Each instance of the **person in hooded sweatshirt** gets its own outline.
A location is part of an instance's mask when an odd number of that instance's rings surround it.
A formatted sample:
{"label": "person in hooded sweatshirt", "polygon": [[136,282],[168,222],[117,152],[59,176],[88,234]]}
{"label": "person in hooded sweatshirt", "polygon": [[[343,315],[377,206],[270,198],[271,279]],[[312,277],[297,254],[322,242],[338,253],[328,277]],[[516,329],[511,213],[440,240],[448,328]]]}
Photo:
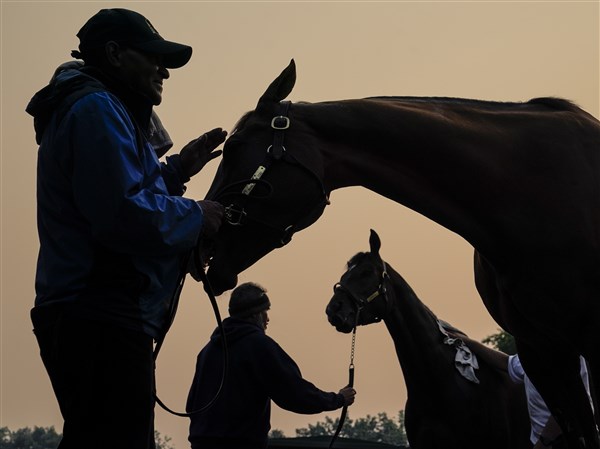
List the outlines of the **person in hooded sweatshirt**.
{"label": "person in hooded sweatshirt", "polygon": [[128,9],[103,9],[88,20],[78,33],[80,49],[71,54],[84,62],[72,61],[59,67],[49,85],[34,95],[26,110],[33,116],[36,139],[39,145],[37,175],[37,214],[40,245],[35,283],[36,295],[31,317],[42,357],[65,423],[59,449],[154,449],[154,375],[153,344],[166,334],[178,287],[191,250],[200,242],[216,233],[223,218],[223,207],[219,203],[184,198],[185,183],[221,152],[216,150],[227,134],[219,127],[194,140],[163,163],[158,161],[173,144],[152,108],[162,102],[163,84],[170,76],[169,69],[182,67],[191,59],[192,47],[163,39],[144,16]]}
{"label": "person in hooded sweatshirt", "polygon": [[[195,373],[188,397],[186,408],[190,415],[189,439],[192,449],[262,449],[267,447],[270,419],[271,399],[281,408],[297,413],[312,414],[334,410],[354,403],[356,392],[352,387],[342,388],[338,393],[322,391],[303,377],[296,363],[274,340],[265,333],[269,321],[268,312],[271,304],[264,288],[257,284],[249,282],[240,285],[232,291],[229,304],[229,316],[223,322],[227,352],[227,368],[223,379],[223,371],[225,358],[221,331],[217,328],[213,333],[208,343],[198,354]],[[212,405],[203,413],[194,413],[206,406],[212,400]]]}

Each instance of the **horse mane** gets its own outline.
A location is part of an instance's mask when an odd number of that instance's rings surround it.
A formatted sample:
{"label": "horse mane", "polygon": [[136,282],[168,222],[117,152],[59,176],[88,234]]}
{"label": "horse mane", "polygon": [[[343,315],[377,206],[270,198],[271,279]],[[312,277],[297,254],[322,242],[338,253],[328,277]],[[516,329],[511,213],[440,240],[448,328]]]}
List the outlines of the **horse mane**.
{"label": "horse mane", "polygon": [[348,269],[352,266],[357,265],[371,253],[368,252],[360,252],[356,254],[346,263],[346,269]]}
{"label": "horse mane", "polygon": [[238,120],[234,126],[232,131],[231,134],[233,134],[243,128],[245,124],[254,111],[248,111]]}
{"label": "horse mane", "polygon": [[534,104],[540,104],[556,110],[579,111],[580,107],[574,102],[566,99],[555,97],[540,97],[529,100],[529,103]]}
{"label": "horse mane", "polygon": [[505,102],[452,97],[426,97],[404,96],[376,96],[364,98],[368,99],[400,102],[399,101],[415,103],[431,103],[446,104],[469,105],[476,106],[488,109],[502,109],[506,107],[524,106],[531,105],[538,105],[557,110],[574,111],[581,111],[578,105],[571,101],[563,98],[553,97],[539,97],[531,99],[526,102]]}
{"label": "horse mane", "polygon": [[[584,112],[575,102],[563,98],[555,97],[539,97],[531,99],[526,102],[504,102],[453,97],[427,97],[405,96],[375,96],[371,97],[366,97],[365,100],[380,100],[394,102],[430,103],[447,104],[470,105],[488,109],[502,109],[506,107],[525,106],[538,105],[547,108],[561,111]],[[236,122],[231,133],[232,135],[244,127],[249,118],[254,111],[248,111]],[[294,103],[296,104],[318,105],[320,103],[313,103],[302,101]],[[320,104],[336,103],[335,102],[321,102]]]}
{"label": "horse mane", "polygon": [[[446,321],[439,318],[437,316],[428,306],[419,299],[419,301],[422,306],[431,316],[435,322],[440,322],[444,328],[464,335],[468,336],[465,332],[454,326]],[[369,252],[359,252],[352,257],[346,264],[346,269],[350,269],[350,267],[358,265],[372,253]],[[412,287],[406,282],[402,276],[398,274],[401,280],[412,290]],[[388,263],[384,261],[384,262],[391,270],[396,271]]]}
{"label": "horse mane", "polygon": [[456,327],[450,323],[444,320],[439,319],[439,321],[444,329],[447,331],[455,332],[456,333],[461,334],[468,337],[468,335],[463,331]]}

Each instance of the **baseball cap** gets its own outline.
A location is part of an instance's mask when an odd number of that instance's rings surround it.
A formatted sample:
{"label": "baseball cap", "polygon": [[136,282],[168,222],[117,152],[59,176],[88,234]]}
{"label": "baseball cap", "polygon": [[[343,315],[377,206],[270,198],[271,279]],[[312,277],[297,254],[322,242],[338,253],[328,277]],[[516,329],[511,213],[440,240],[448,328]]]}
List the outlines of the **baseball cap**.
{"label": "baseball cap", "polygon": [[88,20],[76,35],[80,39],[79,50],[84,55],[88,51],[100,48],[110,41],[114,41],[145,53],[162,56],[165,68],[178,68],[184,66],[191,58],[192,50],[190,46],[165,40],[144,16],[134,11],[120,8],[102,9]]}

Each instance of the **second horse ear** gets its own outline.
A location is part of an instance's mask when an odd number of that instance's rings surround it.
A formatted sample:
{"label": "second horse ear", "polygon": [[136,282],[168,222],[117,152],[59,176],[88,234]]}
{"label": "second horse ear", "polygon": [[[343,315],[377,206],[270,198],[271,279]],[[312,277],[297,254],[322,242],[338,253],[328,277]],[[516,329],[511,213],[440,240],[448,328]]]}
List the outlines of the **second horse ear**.
{"label": "second horse ear", "polygon": [[381,246],[381,242],[379,237],[375,230],[371,229],[370,232],[370,237],[369,241],[370,245],[370,252],[373,254],[379,255],[379,251]]}
{"label": "second horse ear", "polygon": [[296,68],[294,60],[292,59],[289,64],[273,82],[269,86],[262,96],[260,98],[257,107],[258,110],[261,106],[261,104],[269,103],[277,103],[285,99],[291,92],[295,84],[296,78]]}

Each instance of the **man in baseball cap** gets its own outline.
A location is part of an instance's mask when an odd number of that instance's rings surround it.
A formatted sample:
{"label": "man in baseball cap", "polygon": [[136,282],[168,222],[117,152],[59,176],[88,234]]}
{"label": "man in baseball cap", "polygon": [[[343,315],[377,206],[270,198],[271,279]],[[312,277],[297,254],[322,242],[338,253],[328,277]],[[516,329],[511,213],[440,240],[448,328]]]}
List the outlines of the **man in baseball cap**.
{"label": "man in baseball cap", "polygon": [[77,34],[81,43],[73,55],[82,61],[69,61],[58,68],[48,85],[35,94],[26,109],[34,118],[38,154],[37,177],[37,215],[40,246],[35,283],[36,297],[31,316],[42,358],[64,419],[63,435],[59,449],[154,449],[154,342],[162,340],[172,318],[183,262],[194,247],[218,232],[225,208],[219,203],[183,197],[185,185],[205,164],[222,153],[215,149],[225,140],[226,132],[218,127],[186,144],[180,152],[159,160],[173,145],[153,110],[162,101],[163,83],[171,77],[168,69],[181,67],[189,61],[193,50],[189,46],[165,40],[142,14],[124,9],[103,9],[89,19]]}
{"label": "man in baseball cap", "polygon": [[114,41],[120,45],[129,47],[151,55],[161,56],[165,68],[179,68],[185,65],[191,58],[192,50],[190,46],[165,40],[147,18],[134,11],[120,8],[103,9],[89,19],[76,35],[80,39],[79,52],[84,58],[87,54],[104,47],[107,42]]}

